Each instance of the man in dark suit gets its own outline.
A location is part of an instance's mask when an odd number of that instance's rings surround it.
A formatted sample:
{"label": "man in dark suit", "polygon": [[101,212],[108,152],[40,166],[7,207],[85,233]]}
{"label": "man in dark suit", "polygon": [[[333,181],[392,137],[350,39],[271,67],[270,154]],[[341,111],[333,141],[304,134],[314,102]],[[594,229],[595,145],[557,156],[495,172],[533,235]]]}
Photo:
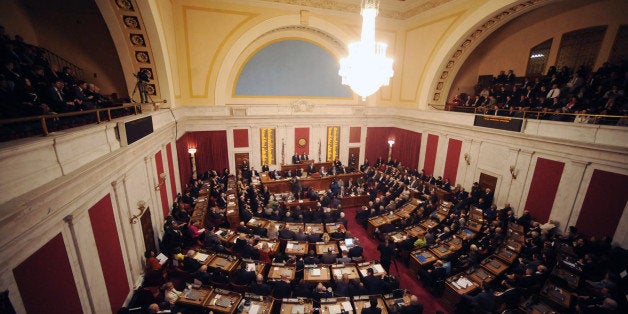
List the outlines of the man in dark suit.
{"label": "man in dark suit", "polygon": [[374,272],[372,268],[369,267],[367,270],[367,276],[363,278],[362,283],[363,281],[364,285],[368,291],[369,294],[380,294],[384,293],[384,282],[381,278],[374,276]]}
{"label": "man in dark suit", "polygon": [[311,174],[316,172],[315,168],[314,168],[313,164],[310,163],[308,166],[306,171],[307,171],[308,176],[311,175]]}
{"label": "man in dark suit", "polygon": [[291,240],[294,239],[295,235],[295,233],[284,226],[280,227],[283,228],[279,231],[278,235],[280,239],[287,239]]}
{"label": "man in dark suit", "polygon": [[366,307],[362,309],[361,314],[379,314],[382,312],[381,308],[378,308],[378,300],[376,296],[370,296],[369,303],[370,303],[370,307],[366,308]]}
{"label": "man in dark suit", "polygon": [[292,290],[290,283],[286,275],[282,275],[280,280],[274,282],[274,287],[273,294],[272,296],[277,299],[287,298],[290,297]]}
{"label": "man in dark suit", "polygon": [[324,254],[322,256],[320,262],[324,264],[334,264],[336,261],[336,255],[332,250],[331,248],[328,248],[328,251]]}
{"label": "man in dark suit", "polygon": [[298,164],[300,159],[299,155],[296,152],[292,157],[292,163],[294,164]]}
{"label": "man in dark suit", "polygon": [[356,239],[355,239],[353,247],[349,249],[348,256],[349,257],[353,259],[354,258],[361,258],[363,255],[363,249],[360,245],[358,240]]}
{"label": "man in dark suit", "polygon": [[201,266],[200,262],[193,257],[197,254],[194,250],[189,250],[184,258],[183,263],[183,270],[189,273],[193,273],[199,270]]}
{"label": "man in dark suit", "polygon": [[271,291],[271,289],[269,285],[264,282],[264,279],[262,274],[258,274],[256,277],[256,281],[250,286],[250,292],[254,294],[259,295],[265,296],[270,295]]}
{"label": "man in dark suit", "polygon": [[242,261],[240,269],[234,272],[233,277],[233,283],[239,285],[248,285],[255,281],[256,279],[256,275],[254,271],[248,271],[247,268],[247,263],[243,262]]}

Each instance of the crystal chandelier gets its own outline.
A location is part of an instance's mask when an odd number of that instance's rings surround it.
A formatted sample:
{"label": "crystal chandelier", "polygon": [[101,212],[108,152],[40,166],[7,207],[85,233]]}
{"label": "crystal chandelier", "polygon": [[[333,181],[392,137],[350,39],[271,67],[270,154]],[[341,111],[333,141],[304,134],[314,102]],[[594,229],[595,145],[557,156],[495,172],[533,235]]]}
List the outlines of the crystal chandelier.
{"label": "crystal chandelier", "polygon": [[375,41],[375,19],[378,14],[378,10],[379,4],[377,0],[363,0],[361,13],[363,20],[361,38],[360,42],[356,42],[349,44],[349,55],[340,60],[340,65],[339,74],[342,78],[342,84],[350,87],[354,92],[362,97],[362,100],[376,92],[382,86],[387,86],[393,74],[393,60],[386,57],[387,44]]}

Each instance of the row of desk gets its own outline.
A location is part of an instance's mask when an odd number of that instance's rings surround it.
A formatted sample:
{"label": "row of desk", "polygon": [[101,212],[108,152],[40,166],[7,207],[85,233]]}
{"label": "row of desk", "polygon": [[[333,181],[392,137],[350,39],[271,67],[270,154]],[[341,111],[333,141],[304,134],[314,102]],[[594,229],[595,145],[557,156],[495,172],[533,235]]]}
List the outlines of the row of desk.
{"label": "row of desk", "polygon": [[[360,172],[354,172],[352,173],[332,175],[321,177],[303,177],[299,179],[302,188],[312,188],[317,191],[329,189],[331,184],[334,180],[342,180],[346,182],[350,179],[355,182],[359,179],[364,177],[364,173]],[[271,193],[284,193],[292,191],[290,179],[288,178],[275,180],[271,178],[268,173],[260,173],[260,179],[261,183],[268,188]]]}
{"label": "row of desk", "polygon": [[397,221],[407,219],[423,202],[416,198],[411,198],[404,205],[397,209],[392,212],[369,218],[367,225],[367,234],[372,237],[375,233],[375,230],[387,224],[391,224]]}
{"label": "row of desk", "polygon": [[[296,273],[296,265],[287,265],[283,263],[273,263],[266,269],[268,265],[259,261],[245,260],[241,260],[232,256],[221,254],[206,254],[198,252],[194,258],[204,265],[206,265],[210,268],[221,269],[229,273],[240,268],[242,263],[247,264],[247,270],[263,275],[269,280],[280,280],[284,274],[288,280],[294,280]],[[339,280],[343,274],[347,274],[350,279],[359,279],[367,276],[367,268],[373,268],[375,276],[383,277],[387,274],[379,262],[373,262],[338,264],[329,265],[325,264],[313,265],[307,265],[304,269],[304,282],[315,283],[321,282],[326,283],[332,280]]]}
{"label": "row of desk", "polygon": [[[236,312],[254,314],[269,314],[276,309],[279,313],[288,314],[302,314],[311,313],[314,307],[314,300],[302,298],[287,298],[280,300],[276,300],[268,296],[260,296],[248,293],[242,294],[238,292],[206,286],[188,287],[176,303],[184,305],[204,308],[219,313],[232,314]],[[351,313],[361,313],[364,308],[370,307],[370,296],[365,296],[322,298],[319,303],[319,314],[337,314],[342,312]],[[395,298],[394,294],[376,295],[378,306],[383,314],[393,313],[400,302],[406,304],[410,303],[410,296],[406,291],[401,298]]]}

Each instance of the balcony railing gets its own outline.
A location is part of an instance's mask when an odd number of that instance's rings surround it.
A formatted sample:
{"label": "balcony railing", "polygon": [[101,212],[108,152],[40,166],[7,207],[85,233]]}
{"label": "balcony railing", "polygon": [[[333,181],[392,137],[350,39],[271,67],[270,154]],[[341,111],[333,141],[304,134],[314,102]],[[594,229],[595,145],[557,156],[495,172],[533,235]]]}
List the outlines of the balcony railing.
{"label": "balcony railing", "polygon": [[484,107],[458,106],[450,104],[445,106],[445,110],[449,111],[470,113],[484,115],[492,115],[518,118],[569,122],[573,122],[585,124],[594,124],[613,125],[628,126],[628,116],[614,115],[585,114],[567,113],[548,111],[520,110],[498,109],[496,113],[494,109],[488,109]]}
{"label": "balcony railing", "polygon": [[58,131],[84,125],[96,123],[100,123],[104,121],[110,121],[114,118],[141,113],[141,104],[137,103],[133,103],[114,107],[96,109],[64,113],[25,117],[0,120],[0,142],[8,141],[21,138],[35,136],[46,136],[52,132]]}

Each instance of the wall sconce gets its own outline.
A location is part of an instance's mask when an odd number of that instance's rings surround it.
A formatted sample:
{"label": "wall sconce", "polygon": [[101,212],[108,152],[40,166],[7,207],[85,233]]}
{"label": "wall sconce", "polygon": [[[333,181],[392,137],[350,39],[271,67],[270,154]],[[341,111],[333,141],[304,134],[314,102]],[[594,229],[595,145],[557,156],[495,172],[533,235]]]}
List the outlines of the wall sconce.
{"label": "wall sconce", "polygon": [[516,179],[517,177],[518,171],[516,170],[514,165],[511,165],[509,169],[512,177],[512,179]]}
{"label": "wall sconce", "polygon": [[470,155],[467,153],[464,154],[464,159],[467,165],[470,165],[471,162]]}
{"label": "wall sconce", "polygon": [[160,175],[159,173],[158,183],[155,187],[155,191],[157,191],[161,188],[160,187],[165,185],[166,175],[165,173],[161,173]]}
{"label": "wall sconce", "polygon": [[196,165],[195,154],[197,151],[197,149],[195,148],[188,148],[188,152],[191,156],[191,163],[192,173],[192,177],[195,181],[197,178],[197,170]]}
{"label": "wall sconce", "polygon": [[387,142],[389,145],[388,157],[388,161],[390,161],[392,158],[392,148],[395,143],[395,140],[393,139],[389,139]]}
{"label": "wall sconce", "polygon": [[130,223],[132,224],[136,224],[139,220],[139,219],[144,213],[147,207],[146,206],[146,202],[142,200],[141,200],[137,202],[139,212],[140,213],[135,215],[130,218]]}

